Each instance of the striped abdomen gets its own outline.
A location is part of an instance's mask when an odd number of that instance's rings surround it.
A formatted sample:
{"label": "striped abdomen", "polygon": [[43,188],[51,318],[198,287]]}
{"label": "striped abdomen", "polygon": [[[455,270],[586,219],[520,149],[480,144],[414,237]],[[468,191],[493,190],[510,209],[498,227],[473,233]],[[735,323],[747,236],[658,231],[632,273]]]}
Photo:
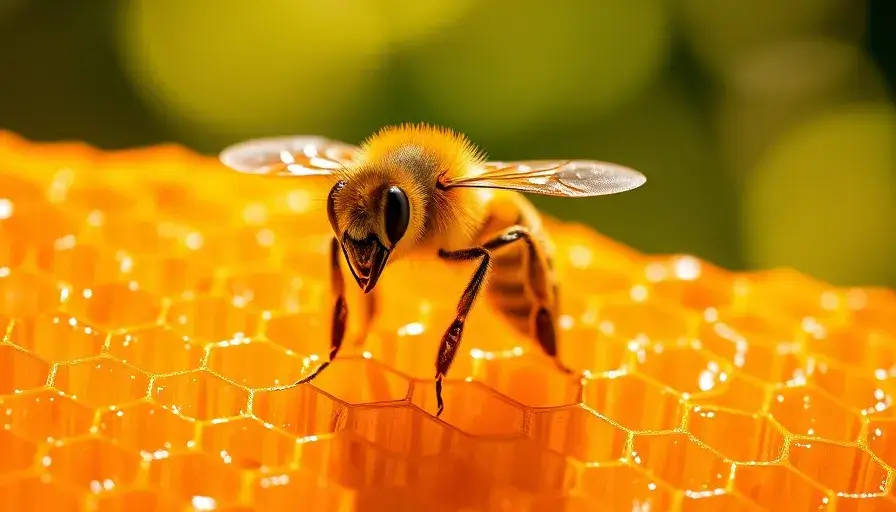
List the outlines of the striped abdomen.
{"label": "striped abdomen", "polygon": [[531,316],[540,307],[546,307],[551,313],[555,310],[556,301],[551,261],[552,257],[549,237],[543,229],[537,210],[522,195],[514,194],[502,195],[492,202],[488,219],[480,234],[478,242],[483,244],[517,225],[525,228],[531,237],[532,245],[521,239],[492,252],[492,267],[485,296],[521,334],[532,336]]}

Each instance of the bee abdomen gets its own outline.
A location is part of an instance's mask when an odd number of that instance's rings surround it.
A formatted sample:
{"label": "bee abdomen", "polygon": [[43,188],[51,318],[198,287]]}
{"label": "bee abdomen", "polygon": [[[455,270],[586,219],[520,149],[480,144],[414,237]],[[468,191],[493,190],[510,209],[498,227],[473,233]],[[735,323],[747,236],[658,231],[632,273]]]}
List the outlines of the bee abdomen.
{"label": "bee abdomen", "polygon": [[524,335],[530,335],[530,317],[537,304],[530,296],[524,280],[524,269],[523,258],[512,255],[517,251],[506,251],[511,254],[502,254],[504,259],[493,259],[494,265],[487,293],[488,299],[495,308],[502,313],[512,326]]}

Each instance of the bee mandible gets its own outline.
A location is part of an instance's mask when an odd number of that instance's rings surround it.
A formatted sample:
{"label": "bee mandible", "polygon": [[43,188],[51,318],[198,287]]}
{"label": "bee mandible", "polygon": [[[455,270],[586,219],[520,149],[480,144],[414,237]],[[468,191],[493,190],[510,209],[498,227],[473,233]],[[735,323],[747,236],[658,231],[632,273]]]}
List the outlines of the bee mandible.
{"label": "bee mandible", "polygon": [[487,281],[486,296],[513,326],[538,344],[563,372],[571,373],[558,359],[557,325],[558,287],[553,271],[554,248],[535,207],[522,193],[567,197],[587,197],[619,193],[641,187],[647,180],[640,172],[620,165],[590,160],[491,161],[463,135],[450,129],[422,124],[407,124],[383,128],[358,146],[318,136],[295,136],[255,139],[233,145],[219,153],[222,163],[238,172],[279,177],[325,176],[335,181],[327,197],[326,212],[334,234],[330,246],[331,281],[334,299],[329,358],[301,382],[310,382],[336,358],[345,337],[348,313],[341,263],[343,257],[366,300],[365,330],[372,324],[377,309],[376,284],[387,266],[397,260],[426,252],[448,262],[476,262],[476,268],[457,304],[455,318],[443,333],[435,361],[437,416],[443,412],[442,383],[457,353],[468,314]]}

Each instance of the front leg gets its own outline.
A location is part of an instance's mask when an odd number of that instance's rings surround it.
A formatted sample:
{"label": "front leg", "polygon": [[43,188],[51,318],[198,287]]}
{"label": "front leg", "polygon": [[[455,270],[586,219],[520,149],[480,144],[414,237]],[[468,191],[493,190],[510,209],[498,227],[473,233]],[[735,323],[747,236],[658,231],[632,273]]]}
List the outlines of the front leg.
{"label": "front leg", "polygon": [[328,360],[323,363],[309,376],[300,380],[298,384],[309,382],[330,365],[337,355],[344,339],[346,330],[348,314],[344,280],[340,265],[341,250],[338,240],[334,237],[331,243],[330,260],[331,282],[331,288],[335,296],[335,300],[332,319],[330,348]]}
{"label": "front leg", "polygon": [[489,251],[481,247],[455,251],[448,251],[440,250],[438,254],[440,258],[450,261],[469,261],[479,259],[479,266],[465,289],[457,306],[455,319],[443,336],[441,340],[436,361],[436,396],[438,410],[436,416],[440,416],[444,408],[442,393],[442,381],[456,356],[461,340],[462,333],[466,319],[474,301],[479,292],[486,277],[490,266],[490,256]]}

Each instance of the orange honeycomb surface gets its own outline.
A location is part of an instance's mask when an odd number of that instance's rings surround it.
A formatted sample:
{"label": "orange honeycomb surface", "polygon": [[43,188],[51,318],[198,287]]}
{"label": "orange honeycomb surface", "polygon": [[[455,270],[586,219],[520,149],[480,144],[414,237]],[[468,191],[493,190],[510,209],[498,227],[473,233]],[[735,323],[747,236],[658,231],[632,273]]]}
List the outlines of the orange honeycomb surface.
{"label": "orange honeycomb surface", "polygon": [[[433,357],[470,268],[425,261],[396,264],[384,274],[382,315],[362,346],[349,346],[313,384],[293,385],[316,366],[328,349],[327,223],[317,182],[270,180],[228,172],[214,160],[171,146],[107,153],[79,144],[34,144],[6,133],[0,139],[0,511],[358,510],[467,511],[619,511],[896,510],[892,489],[896,451],[893,374],[896,363],[896,294],[882,289],[838,289],[790,271],[733,274],[688,256],[644,256],[580,226],[550,222],[560,251],[557,267],[563,283],[562,358],[568,366],[589,371],[587,379],[566,378],[527,340],[514,334],[483,300],[476,305],[445,391],[446,409],[440,420],[434,417]],[[357,310],[359,290],[349,301]]]}

